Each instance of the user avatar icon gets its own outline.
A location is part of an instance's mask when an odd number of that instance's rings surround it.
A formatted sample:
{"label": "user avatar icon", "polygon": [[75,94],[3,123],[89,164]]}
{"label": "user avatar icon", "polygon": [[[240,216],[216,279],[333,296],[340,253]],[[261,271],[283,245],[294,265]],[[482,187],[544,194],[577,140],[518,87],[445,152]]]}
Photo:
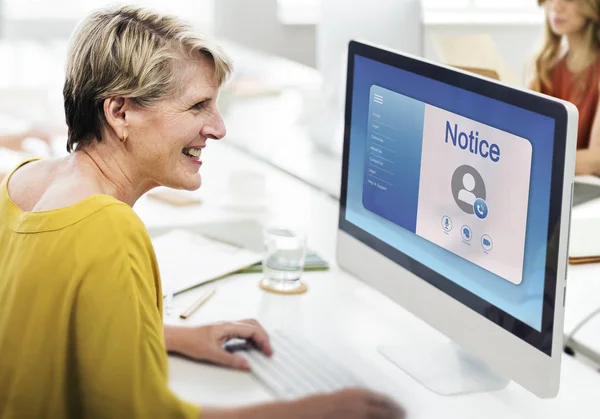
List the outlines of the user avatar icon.
{"label": "user avatar icon", "polygon": [[471,173],[465,173],[463,176],[463,183],[464,189],[459,190],[458,199],[467,204],[472,206],[477,198],[473,192],[472,192],[475,187],[475,179]]}
{"label": "user avatar icon", "polygon": [[455,170],[451,180],[451,185],[452,193],[456,203],[462,211],[468,214],[474,214],[474,203],[480,200],[486,201],[486,187],[483,179],[479,172],[473,167],[469,165],[462,165]]}

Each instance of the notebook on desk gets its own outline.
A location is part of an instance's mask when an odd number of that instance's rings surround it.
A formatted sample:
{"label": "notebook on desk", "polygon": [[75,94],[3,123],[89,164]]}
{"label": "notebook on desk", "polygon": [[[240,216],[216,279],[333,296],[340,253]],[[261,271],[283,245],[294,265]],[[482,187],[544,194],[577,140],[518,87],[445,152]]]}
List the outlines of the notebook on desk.
{"label": "notebook on desk", "polygon": [[263,258],[261,254],[245,248],[217,241],[183,229],[178,229],[156,236],[152,240],[158,263],[162,282],[163,294],[167,293],[168,287],[172,288],[173,294],[179,293],[211,281],[227,276],[257,263]]}
{"label": "notebook on desk", "polygon": [[[208,237],[235,245],[240,246],[258,253],[262,253],[264,248],[262,233],[263,227],[259,222],[250,219],[242,220],[228,221],[220,223],[214,223],[198,226],[195,230]],[[304,271],[316,271],[329,269],[329,263],[309,248],[306,253],[304,265]],[[262,261],[243,269],[239,273],[254,273],[262,271]]]}
{"label": "notebook on desk", "polygon": [[574,181],[573,202],[573,206],[576,206],[600,197],[600,185]]}
{"label": "notebook on desk", "polygon": [[[226,221],[192,225],[186,226],[185,231],[201,235],[208,239],[214,240],[229,245],[246,249],[257,254],[262,255],[264,246],[262,234],[263,226],[257,221],[250,219],[244,219],[240,220],[226,220]],[[330,267],[328,262],[309,248],[305,258],[305,265],[304,270],[309,271],[326,270]],[[259,257],[253,264],[242,267],[235,273],[254,273],[262,271],[262,262]],[[167,233],[171,230],[167,228],[155,228],[150,231],[151,237],[156,237]]]}
{"label": "notebook on desk", "polygon": [[572,220],[569,244],[569,263],[574,264],[579,264],[596,262],[600,262],[600,218],[592,218],[588,219]]}

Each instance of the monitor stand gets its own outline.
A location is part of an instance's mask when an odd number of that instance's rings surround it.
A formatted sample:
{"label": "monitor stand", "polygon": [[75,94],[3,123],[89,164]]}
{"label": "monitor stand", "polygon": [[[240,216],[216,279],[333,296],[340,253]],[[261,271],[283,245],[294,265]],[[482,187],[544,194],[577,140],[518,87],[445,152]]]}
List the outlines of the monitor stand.
{"label": "monitor stand", "polygon": [[430,343],[418,345],[381,345],[377,348],[383,356],[427,388],[438,394],[447,396],[500,390],[506,387],[510,380],[504,378],[497,375],[484,363],[453,342],[449,341],[445,343]]}

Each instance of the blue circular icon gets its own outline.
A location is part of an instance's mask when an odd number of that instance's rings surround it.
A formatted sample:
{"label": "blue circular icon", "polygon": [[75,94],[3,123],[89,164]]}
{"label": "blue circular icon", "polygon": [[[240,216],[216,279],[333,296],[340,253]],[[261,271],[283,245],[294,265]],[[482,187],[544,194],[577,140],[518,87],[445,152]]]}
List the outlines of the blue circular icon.
{"label": "blue circular icon", "polygon": [[493,242],[490,236],[486,234],[484,234],[481,238],[481,243],[482,247],[484,250],[489,252],[493,247]]}
{"label": "blue circular icon", "polygon": [[461,235],[464,241],[468,242],[471,241],[472,237],[472,232],[470,227],[466,225],[463,225],[461,228]]}
{"label": "blue circular icon", "polygon": [[485,219],[487,217],[488,213],[488,208],[487,204],[485,200],[478,198],[480,199],[476,199],[473,205],[474,212],[477,217],[481,219]]}
{"label": "blue circular icon", "polygon": [[441,221],[442,229],[443,227],[444,231],[449,232],[451,231],[453,226],[452,221],[449,216],[444,216]]}

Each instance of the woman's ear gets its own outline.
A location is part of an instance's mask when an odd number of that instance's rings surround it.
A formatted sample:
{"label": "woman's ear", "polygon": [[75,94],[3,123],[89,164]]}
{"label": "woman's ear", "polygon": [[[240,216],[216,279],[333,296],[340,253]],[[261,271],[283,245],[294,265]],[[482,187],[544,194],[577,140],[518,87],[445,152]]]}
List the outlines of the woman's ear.
{"label": "woman's ear", "polygon": [[129,105],[129,101],[122,97],[112,97],[104,100],[103,107],[105,119],[114,132],[117,137],[120,138],[125,135],[128,128],[128,124],[127,113]]}

